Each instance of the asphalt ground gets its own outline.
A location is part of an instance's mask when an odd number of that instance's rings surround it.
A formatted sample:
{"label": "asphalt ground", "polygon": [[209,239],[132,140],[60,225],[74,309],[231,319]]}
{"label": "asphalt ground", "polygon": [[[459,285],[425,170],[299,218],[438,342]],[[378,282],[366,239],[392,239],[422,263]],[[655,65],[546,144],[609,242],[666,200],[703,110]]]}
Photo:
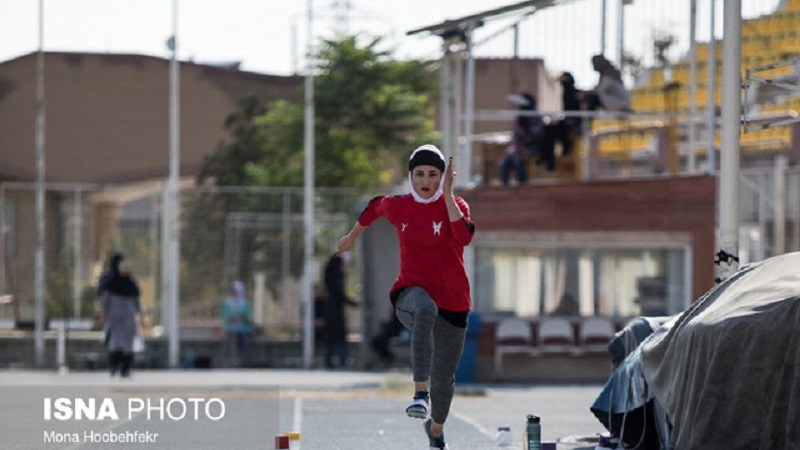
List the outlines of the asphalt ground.
{"label": "asphalt ground", "polygon": [[[299,440],[293,441],[291,449],[314,450],[403,450],[428,448],[421,420],[408,418],[404,412],[413,392],[410,372],[367,372],[269,369],[255,370],[136,371],[130,379],[111,378],[107,372],[76,372],[0,371],[0,448],[13,450],[44,449],[71,450],[100,449],[251,450],[276,448],[275,436],[287,432],[299,432]],[[514,443],[507,450],[521,450],[526,416],[532,413],[542,417],[542,442],[555,442],[558,449],[591,449],[596,436],[606,431],[589,409],[603,385],[469,385],[458,385],[445,432],[450,450],[494,450],[497,427],[510,427]]]}

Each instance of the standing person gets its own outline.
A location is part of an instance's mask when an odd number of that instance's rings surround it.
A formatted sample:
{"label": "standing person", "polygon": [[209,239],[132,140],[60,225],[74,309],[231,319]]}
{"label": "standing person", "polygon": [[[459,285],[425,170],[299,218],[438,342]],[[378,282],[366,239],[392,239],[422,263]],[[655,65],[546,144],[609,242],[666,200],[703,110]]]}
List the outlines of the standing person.
{"label": "standing person", "polygon": [[579,315],[579,309],[578,304],[573,296],[565,292],[562,296],[556,309],[550,312],[549,316],[566,316],[570,317]]}
{"label": "standing person", "polygon": [[137,314],[141,325],[144,329],[140,300],[140,290],[128,266],[122,253],[115,253],[111,259],[108,271],[104,273],[100,280],[98,291],[101,302],[101,320],[105,337],[104,341],[109,357],[110,370],[112,377],[119,371],[120,377],[129,377],[134,358],[133,343],[138,332],[137,327]]}
{"label": "standing person", "polygon": [[341,255],[333,255],[329,260],[325,268],[324,279],[327,295],[327,300],[325,306],[324,332],[326,341],[325,362],[326,369],[334,369],[333,359],[335,354],[339,360],[339,367],[343,368],[347,366],[347,327],[345,313],[345,305],[354,306],[358,304],[346,296],[345,288],[346,275],[345,271],[346,253]]}
{"label": "standing person", "polygon": [[234,281],[231,286],[231,294],[224,299],[221,313],[225,337],[224,348],[224,363],[228,368],[233,365],[235,351],[238,355],[238,366],[249,366],[249,336],[252,331],[251,310],[250,303],[245,294],[245,284],[240,281]]}
{"label": "standing person", "polygon": [[[519,114],[516,119],[512,134],[512,141],[499,162],[499,171],[502,183],[508,186],[510,179],[510,171],[514,170],[519,185],[525,184],[528,180],[527,167],[527,160],[529,156],[535,155],[542,161],[541,146],[544,137],[545,127],[542,117],[533,115]],[[520,111],[528,112],[537,110],[537,101],[535,97],[528,93],[510,95],[507,97],[510,102],[518,106]]]}
{"label": "standing person", "polygon": [[319,283],[315,283],[313,289],[314,287],[314,338],[315,344],[320,344],[324,343],[325,337],[325,323],[326,305],[327,301],[322,288]]}
{"label": "standing person", "polygon": [[624,85],[620,71],[607,59],[602,55],[593,55],[592,60],[593,69],[600,75],[598,83],[594,89],[582,92],[581,97],[586,103],[586,109],[592,111],[602,108],[608,111],[627,111],[631,110],[631,103],[630,94]]}
{"label": "standing person", "polygon": [[475,229],[470,217],[467,202],[453,194],[453,180],[455,175],[452,157],[446,167],[442,153],[434,145],[426,144],[415,149],[408,162],[410,194],[395,196],[379,196],[372,199],[348,234],[340,238],[336,254],[340,254],[352,247],[357,237],[379,217],[384,216],[395,226],[399,240],[400,254],[400,273],[389,293],[397,317],[411,332],[412,360],[415,396],[405,412],[409,417],[424,419],[424,428],[432,450],[448,449],[444,435],[444,425],[450,409],[454,391],[454,376],[463,350],[468,316],[471,306],[469,281],[464,267],[463,248],[471,242]]}
{"label": "standing person", "polygon": [[[556,141],[561,142],[562,155],[566,156],[572,153],[572,149],[575,139],[581,134],[581,118],[572,116],[563,116],[557,118],[547,125],[545,133],[545,149],[541,152],[545,155],[550,155],[551,159],[545,161],[549,170],[555,169],[555,145]],[[570,72],[565,72],[557,79],[561,85],[561,109],[566,112],[581,110],[581,91],[575,88],[575,79]]]}

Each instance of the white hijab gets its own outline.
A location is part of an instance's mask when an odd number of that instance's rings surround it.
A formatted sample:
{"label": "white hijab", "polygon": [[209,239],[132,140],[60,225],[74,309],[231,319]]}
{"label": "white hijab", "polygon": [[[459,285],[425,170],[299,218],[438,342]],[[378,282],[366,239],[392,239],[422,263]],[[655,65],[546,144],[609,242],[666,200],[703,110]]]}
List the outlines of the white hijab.
{"label": "white hijab", "polygon": [[[442,173],[439,185],[434,195],[426,199],[420,196],[414,189],[412,178],[412,171],[409,171],[408,180],[411,193],[416,202],[425,204],[432,203],[439,199],[443,194],[443,187],[445,175],[443,171]],[[408,160],[412,160],[416,153],[423,150],[430,151],[436,154],[441,158],[443,162],[445,161],[444,157],[440,150],[435,146],[431,144],[425,144],[415,149]]]}

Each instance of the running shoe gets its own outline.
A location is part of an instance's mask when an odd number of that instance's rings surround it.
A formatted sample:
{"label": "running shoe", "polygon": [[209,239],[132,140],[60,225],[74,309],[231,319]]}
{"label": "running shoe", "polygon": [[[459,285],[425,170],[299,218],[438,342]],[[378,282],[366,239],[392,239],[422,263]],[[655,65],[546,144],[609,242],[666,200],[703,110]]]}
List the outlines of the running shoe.
{"label": "running shoe", "polygon": [[429,450],[448,450],[449,448],[447,444],[443,433],[438,437],[434,437],[431,431],[432,419],[427,419],[424,423],[424,428],[427,436],[429,440]]}
{"label": "running shoe", "polygon": [[412,402],[406,409],[406,413],[409,417],[423,419],[427,418],[428,409],[429,405],[428,398],[428,393],[420,391],[416,393]]}

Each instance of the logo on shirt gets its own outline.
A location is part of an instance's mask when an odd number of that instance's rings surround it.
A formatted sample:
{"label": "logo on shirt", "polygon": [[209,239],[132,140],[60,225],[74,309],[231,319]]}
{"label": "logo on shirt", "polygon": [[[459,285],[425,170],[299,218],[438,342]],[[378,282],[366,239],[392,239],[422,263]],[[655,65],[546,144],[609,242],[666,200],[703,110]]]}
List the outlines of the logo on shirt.
{"label": "logo on shirt", "polygon": [[402,224],[401,232],[404,232],[406,228],[409,225],[406,223],[402,223],[401,226]]}
{"label": "logo on shirt", "polygon": [[441,221],[439,222],[433,222],[433,231],[434,235],[440,235],[441,233],[441,229],[442,223]]}

